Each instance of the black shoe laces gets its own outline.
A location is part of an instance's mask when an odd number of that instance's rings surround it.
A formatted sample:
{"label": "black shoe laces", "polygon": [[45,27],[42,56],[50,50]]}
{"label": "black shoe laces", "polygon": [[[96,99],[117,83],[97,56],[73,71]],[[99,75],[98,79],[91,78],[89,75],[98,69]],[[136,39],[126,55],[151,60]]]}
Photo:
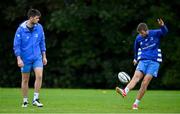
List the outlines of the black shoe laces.
{"label": "black shoe laces", "polygon": [[36,99],[37,102],[40,103],[39,99]]}
{"label": "black shoe laces", "polygon": [[22,104],[26,105],[29,103],[25,102]]}

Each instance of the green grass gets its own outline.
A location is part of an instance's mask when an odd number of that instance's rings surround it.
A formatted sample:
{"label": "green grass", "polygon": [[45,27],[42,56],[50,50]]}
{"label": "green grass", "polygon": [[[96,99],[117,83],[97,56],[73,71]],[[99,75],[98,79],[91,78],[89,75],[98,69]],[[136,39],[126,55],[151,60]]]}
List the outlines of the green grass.
{"label": "green grass", "polygon": [[40,98],[44,106],[43,108],[33,107],[31,101],[32,101],[33,91],[34,90],[30,89],[29,94],[29,99],[30,105],[26,108],[22,108],[21,105],[22,100],[21,93],[20,89],[18,89],[0,88],[0,113],[55,113],[126,113],[180,113],[180,91],[147,91],[140,105],[139,110],[132,110],[131,108],[132,104],[134,101],[137,91],[131,91],[125,99],[124,97],[124,99],[113,90],[106,90],[86,89],[42,89],[41,91]]}

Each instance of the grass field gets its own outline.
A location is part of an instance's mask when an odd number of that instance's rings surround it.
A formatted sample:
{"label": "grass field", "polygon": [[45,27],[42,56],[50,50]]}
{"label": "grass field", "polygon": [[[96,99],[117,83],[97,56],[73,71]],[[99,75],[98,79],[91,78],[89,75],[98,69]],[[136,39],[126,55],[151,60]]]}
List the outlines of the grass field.
{"label": "grass field", "polygon": [[21,105],[22,98],[21,97],[21,92],[19,88],[18,89],[0,88],[0,113],[35,113],[70,113],[180,113],[180,91],[147,91],[147,92],[140,105],[139,110],[132,110],[131,107],[137,92],[138,91],[131,91],[125,99],[124,97],[124,99],[113,90],[107,90],[85,89],[42,89],[41,92],[40,97],[41,101],[44,105],[44,107],[43,108],[33,107],[31,101],[32,101],[33,91],[34,90],[30,89],[29,94],[29,106],[26,108],[22,108]]}

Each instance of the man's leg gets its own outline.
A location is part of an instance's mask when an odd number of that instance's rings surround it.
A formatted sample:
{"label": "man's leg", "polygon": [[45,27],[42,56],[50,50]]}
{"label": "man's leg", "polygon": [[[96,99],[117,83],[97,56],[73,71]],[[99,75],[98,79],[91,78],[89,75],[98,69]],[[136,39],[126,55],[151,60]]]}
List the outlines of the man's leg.
{"label": "man's leg", "polygon": [[116,87],[116,92],[122,95],[123,97],[126,96],[129,91],[134,88],[137,83],[142,79],[143,75],[144,74],[140,71],[136,70],[132,79],[129,83],[125,88],[126,89],[121,89],[118,87]]}
{"label": "man's leg", "polygon": [[144,95],[146,91],[149,84],[153,77],[157,77],[158,72],[160,64],[158,62],[152,61],[148,61],[148,66],[146,71],[146,75],[143,80],[141,84],[141,86],[139,90],[135,101],[133,105],[133,109],[137,109],[138,105],[140,101]]}
{"label": "man's leg", "polygon": [[138,92],[137,97],[138,100],[141,100],[145,93],[149,84],[153,77],[152,76],[152,75],[147,74],[144,78],[141,84],[141,86]]}
{"label": "man's leg", "polygon": [[128,85],[126,86],[129,90],[133,89],[138,82],[143,78],[143,73],[140,71],[136,70],[134,75],[132,79]]}
{"label": "man's leg", "polygon": [[28,86],[29,82],[29,79],[30,73],[20,73],[22,74],[22,78],[21,87],[23,98],[23,103],[22,107],[27,107],[28,99],[28,94],[29,84]]}
{"label": "man's leg", "polygon": [[138,104],[139,106],[140,101],[144,95],[151,80],[152,80],[153,76],[149,74],[147,74],[144,78],[141,84],[141,86],[139,90],[135,101],[133,105],[133,109],[138,109]]}
{"label": "man's leg", "polygon": [[43,69],[43,68],[38,67],[40,68],[36,68],[34,69],[35,75],[35,82],[34,86],[35,88],[34,92],[39,93],[42,83]]}
{"label": "man's leg", "polygon": [[35,75],[34,91],[33,105],[35,105],[39,107],[42,107],[44,105],[39,102],[39,94],[42,83],[43,72],[43,68],[42,67],[38,67],[34,69]]}

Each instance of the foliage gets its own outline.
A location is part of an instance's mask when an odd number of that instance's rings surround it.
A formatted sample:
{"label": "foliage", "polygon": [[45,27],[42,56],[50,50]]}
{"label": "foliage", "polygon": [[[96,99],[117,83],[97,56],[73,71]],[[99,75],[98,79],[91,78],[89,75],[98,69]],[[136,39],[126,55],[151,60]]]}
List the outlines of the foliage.
{"label": "foliage", "polygon": [[[45,87],[80,88],[113,88],[119,83],[117,79],[117,73],[120,71],[124,71],[132,75],[135,69],[132,63],[133,57],[133,43],[136,36],[136,27],[139,22],[144,22],[148,23],[150,29],[158,28],[156,19],[160,17],[163,18],[169,29],[168,35],[162,39],[162,43],[161,46],[163,50],[164,60],[159,73],[159,77],[156,82],[154,79],[150,88],[174,88],[179,89],[178,82],[179,84],[180,77],[178,76],[179,72],[177,69],[180,63],[178,59],[180,50],[179,45],[180,41],[178,37],[178,31],[180,27],[180,21],[174,21],[179,19],[178,10],[174,9],[180,5],[179,1],[163,2],[160,0],[154,2],[150,0],[137,0],[133,1],[127,0],[116,0],[112,1],[102,0],[63,0],[65,1],[57,0],[46,0],[48,1],[41,0],[37,1],[33,0],[32,1],[26,0],[12,0],[12,2],[2,2],[0,5],[1,13],[0,11],[1,19],[1,26],[2,38],[0,39],[1,45],[0,51],[4,56],[0,57],[1,60],[0,65],[4,67],[0,69],[1,74],[0,85],[2,87],[7,87],[9,86],[16,87],[20,85],[20,74],[16,64],[16,60],[13,54],[12,46],[14,34],[17,27],[25,18],[26,12],[30,7],[37,8],[42,12],[42,16],[41,23],[43,24],[46,35],[47,48],[48,66],[45,66],[43,86]],[[33,81],[29,84],[33,86]]]}

